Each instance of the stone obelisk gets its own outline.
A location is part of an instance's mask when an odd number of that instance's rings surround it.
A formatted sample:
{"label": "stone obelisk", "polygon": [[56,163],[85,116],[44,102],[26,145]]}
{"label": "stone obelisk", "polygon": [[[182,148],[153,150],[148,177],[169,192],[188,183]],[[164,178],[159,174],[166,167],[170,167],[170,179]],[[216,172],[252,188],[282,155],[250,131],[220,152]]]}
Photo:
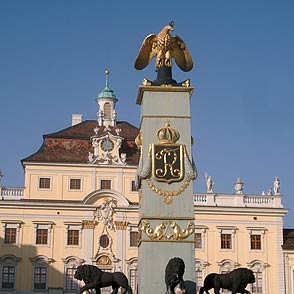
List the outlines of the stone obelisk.
{"label": "stone obelisk", "polygon": [[196,169],[192,159],[192,144],[191,129],[190,100],[193,90],[189,85],[189,81],[178,83],[171,77],[172,57],[183,71],[189,71],[193,66],[192,59],[183,41],[178,37],[173,37],[169,33],[173,28],[174,23],[170,23],[157,35],[150,35],[146,37],[139,52],[135,65],[136,69],[142,69],[148,64],[156,51],[157,80],[152,82],[145,79],[143,85],[139,87],[137,102],[141,107],[140,134],[137,139],[137,144],[140,148],[141,155],[138,167],[137,183],[140,191],[139,228],[138,294],[163,293],[175,293],[177,287],[184,293],[183,289],[178,285],[167,287],[165,281],[165,268],[171,258],[178,257],[185,262],[185,270],[183,278],[185,282],[185,290],[187,294],[196,293],[195,284],[195,261],[194,226],[193,181],[197,175]]}

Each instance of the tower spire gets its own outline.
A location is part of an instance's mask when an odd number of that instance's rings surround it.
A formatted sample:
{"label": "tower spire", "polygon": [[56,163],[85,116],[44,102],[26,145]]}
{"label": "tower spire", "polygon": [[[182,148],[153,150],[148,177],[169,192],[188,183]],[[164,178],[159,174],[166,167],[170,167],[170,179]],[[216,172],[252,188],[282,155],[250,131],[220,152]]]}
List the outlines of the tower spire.
{"label": "tower spire", "polygon": [[96,97],[96,101],[98,105],[98,125],[107,127],[110,126],[115,126],[116,124],[117,114],[115,109],[115,105],[118,100],[115,95],[113,89],[112,91],[109,87],[109,71],[107,68],[105,71],[105,88],[101,91],[99,93],[97,99]]}
{"label": "tower spire", "polygon": [[106,88],[109,88],[109,78],[108,80],[109,70],[107,69],[105,70],[106,80]]}

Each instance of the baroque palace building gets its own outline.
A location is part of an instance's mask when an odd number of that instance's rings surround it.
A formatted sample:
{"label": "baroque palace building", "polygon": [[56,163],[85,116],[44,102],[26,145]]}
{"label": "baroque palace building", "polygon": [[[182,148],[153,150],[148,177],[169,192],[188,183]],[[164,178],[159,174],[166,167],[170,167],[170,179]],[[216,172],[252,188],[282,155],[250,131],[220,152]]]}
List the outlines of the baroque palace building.
{"label": "baroque palace building", "polygon": [[[38,151],[22,160],[25,176],[24,188],[5,187],[0,185],[1,240],[0,255],[0,293],[24,294],[29,293],[79,293],[79,283],[74,278],[75,269],[82,264],[93,264],[106,271],[121,271],[126,274],[135,294],[137,287],[138,226],[140,192],[136,188],[135,182],[139,155],[135,140],[140,130],[127,122],[117,120],[116,104],[118,100],[110,87],[106,73],[106,86],[99,94],[96,100],[98,105],[98,119],[82,121],[82,116],[77,114],[72,115],[72,126],[54,133],[43,136],[43,143]],[[294,294],[294,230],[283,229],[283,218],[288,211],[283,207],[278,177],[275,180],[273,190],[263,195],[249,195],[244,193],[242,179],[237,179],[235,185],[235,194],[220,194],[213,190],[213,179],[206,173],[207,189],[206,193],[194,193],[195,227],[195,260],[191,260],[195,265],[197,294],[206,275],[212,272],[225,273],[239,267],[251,268],[255,274],[256,282],[247,288],[251,293],[276,294]],[[105,288],[101,293],[111,293],[110,289]],[[156,254],[156,250],[149,254]]]}

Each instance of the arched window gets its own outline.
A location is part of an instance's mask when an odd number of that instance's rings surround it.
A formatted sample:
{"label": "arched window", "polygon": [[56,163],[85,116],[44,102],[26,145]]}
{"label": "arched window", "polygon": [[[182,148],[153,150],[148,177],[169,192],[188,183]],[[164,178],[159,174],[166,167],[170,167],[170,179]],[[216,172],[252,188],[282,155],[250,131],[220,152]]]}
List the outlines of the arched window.
{"label": "arched window", "polygon": [[111,104],[107,102],[104,104],[104,119],[111,119],[111,115],[112,111],[111,110]]}
{"label": "arched window", "polygon": [[64,278],[65,276],[64,285],[65,283],[64,289],[68,291],[77,291],[79,288],[79,281],[74,278],[74,275],[78,266],[82,264],[85,261],[77,257],[71,256],[63,260],[64,264],[65,264],[64,269]]}
{"label": "arched window", "polygon": [[258,294],[265,293],[265,276],[264,276],[266,264],[261,261],[259,261],[255,260],[248,264],[249,267],[253,272],[255,276],[255,284],[254,282],[251,286],[251,293],[254,294]]}
{"label": "arched window", "polygon": [[127,261],[128,265],[128,275],[129,283],[132,289],[133,293],[133,294],[137,294],[138,275],[137,269],[138,267],[138,260],[135,258],[133,258],[129,261]]}
{"label": "arched window", "polygon": [[8,255],[10,254],[6,255],[0,258],[1,269],[0,267],[1,274],[0,278],[1,282],[1,289],[6,289],[8,290],[15,289],[16,285],[16,280],[17,264],[19,260],[20,259],[16,257],[13,255]]}
{"label": "arched window", "polygon": [[200,259],[196,259],[195,262],[196,280],[196,292],[198,293],[203,285],[204,280],[205,276],[205,269],[208,265],[208,263]]}
{"label": "arched window", "polygon": [[36,290],[47,290],[48,288],[48,266],[52,261],[53,263],[53,259],[47,257],[42,255],[38,255],[40,256],[35,256],[34,258],[30,258],[33,264],[33,289]]}
{"label": "arched window", "polygon": [[[222,262],[218,263],[220,268],[220,274],[226,274],[230,272],[235,269],[236,265],[232,260],[223,260]],[[227,294],[231,293],[231,291],[223,289],[221,293],[223,294]]]}

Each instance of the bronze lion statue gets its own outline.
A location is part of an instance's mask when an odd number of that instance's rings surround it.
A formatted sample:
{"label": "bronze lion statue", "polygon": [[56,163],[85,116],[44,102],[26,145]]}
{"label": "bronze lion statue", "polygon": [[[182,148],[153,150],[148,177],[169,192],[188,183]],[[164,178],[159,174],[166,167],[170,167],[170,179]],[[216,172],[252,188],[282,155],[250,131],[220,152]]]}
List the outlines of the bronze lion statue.
{"label": "bronze lion statue", "polygon": [[250,292],[245,289],[247,285],[255,282],[255,277],[253,271],[249,269],[245,268],[238,268],[227,274],[222,274],[212,273],[206,276],[203,287],[200,288],[199,294],[205,293],[209,294],[209,290],[213,288],[215,294],[220,294],[220,289],[224,289],[231,290],[232,294],[241,293],[250,294]]}
{"label": "bronze lion statue", "polygon": [[116,272],[112,273],[103,271],[97,267],[92,265],[82,265],[77,267],[74,277],[78,280],[82,280],[85,284],[80,290],[80,294],[87,290],[95,289],[96,294],[101,294],[100,289],[106,287],[111,286],[113,290],[112,294],[118,293],[118,289],[121,287],[121,294],[127,293],[128,294],[132,294],[132,290],[129,285],[127,277],[121,272]]}
{"label": "bronze lion statue", "polygon": [[185,266],[184,262],[181,258],[177,257],[173,257],[175,258],[170,259],[166,267],[165,272],[165,282],[166,286],[167,294],[182,293],[180,292],[184,293],[185,289],[183,277],[185,270]]}

